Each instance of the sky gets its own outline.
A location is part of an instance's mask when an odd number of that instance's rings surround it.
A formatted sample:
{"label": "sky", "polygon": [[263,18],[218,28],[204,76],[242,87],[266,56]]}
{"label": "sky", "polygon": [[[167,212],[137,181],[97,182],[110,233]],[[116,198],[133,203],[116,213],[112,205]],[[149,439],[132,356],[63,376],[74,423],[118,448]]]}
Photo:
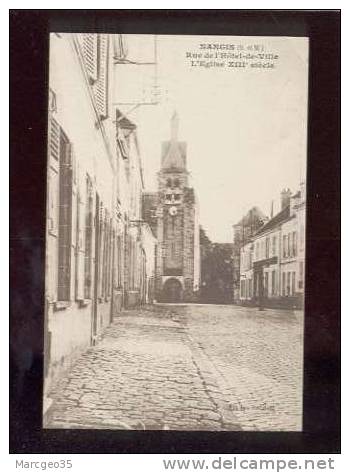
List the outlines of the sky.
{"label": "sky", "polygon": [[[142,88],[138,101],[149,101],[152,80],[156,74],[159,94],[157,105],[142,105],[133,110],[133,105],[124,106],[123,110],[138,125],[138,135],[147,190],[157,190],[156,174],[160,167],[160,156],[161,142],[170,137],[170,119],[175,109],[180,118],[179,139],[187,142],[187,163],[198,198],[200,210],[200,223],[213,242],[231,242],[233,238],[232,226],[254,205],[270,216],[272,200],[275,215],[280,209],[280,191],[288,186],[293,192],[298,190],[299,182],[305,179],[306,169],[308,61],[308,43],[306,38],[276,37],[157,36],[157,66],[118,66],[121,71],[118,94],[126,103],[129,97],[135,97]],[[205,53],[209,50],[201,50],[199,45],[209,43],[243,45],[246,53],[248,45],[263,46],[264,52],[278,55],[273,69],[248,67],[244,68],[228,67],[221,68],[192,66],[187,53]],[[153,36],[128,35],[129,57],[152,63],[154,57]]]}

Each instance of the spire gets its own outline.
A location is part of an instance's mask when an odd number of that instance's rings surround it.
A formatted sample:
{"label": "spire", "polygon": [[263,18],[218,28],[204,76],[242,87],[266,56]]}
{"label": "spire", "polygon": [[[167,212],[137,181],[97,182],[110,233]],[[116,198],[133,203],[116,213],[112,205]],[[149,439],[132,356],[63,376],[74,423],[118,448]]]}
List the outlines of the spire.
{"label": "spire", "polygon": [[170,140],[162,143],[162,169],[169,169],[186,170],[186,143],[178,140],[178,134],[179,120],[178,115],[175,110],[170,121],[170,126],[171,136]]}
{"label": "spire", "polygon": [[171,119],[171,141],[175,142],[179,139],[178,138],[179,118],[177,113],[175,110],[174,112]]}

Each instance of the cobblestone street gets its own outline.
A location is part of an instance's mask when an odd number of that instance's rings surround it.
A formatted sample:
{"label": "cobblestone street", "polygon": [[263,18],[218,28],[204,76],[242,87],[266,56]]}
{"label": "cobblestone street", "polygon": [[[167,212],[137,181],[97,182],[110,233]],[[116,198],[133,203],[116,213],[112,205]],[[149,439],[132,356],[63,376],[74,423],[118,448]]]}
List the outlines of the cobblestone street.
{"label": "cobblestone street", "polygon": [[260,312],[256,309],[233,306],[205,305],[157,305],[143,310],[123,312],[104,333],[102,340],[79,358],[68,375],[50,395],[53,400],[46,427],[54,428],[160,429],[183,430],[301,430],[302,398],[302,346],[303,318],[301,312],[269,310]]}

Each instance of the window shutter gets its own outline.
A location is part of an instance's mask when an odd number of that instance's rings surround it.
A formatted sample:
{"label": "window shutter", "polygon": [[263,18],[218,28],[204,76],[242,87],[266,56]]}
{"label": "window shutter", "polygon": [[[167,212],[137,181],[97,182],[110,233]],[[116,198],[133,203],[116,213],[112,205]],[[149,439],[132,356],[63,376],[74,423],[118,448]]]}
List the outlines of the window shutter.
{"label": "window shutter", "polygon": [[71,270],[71,299],[76,298],[76,282],[77,274],[76,276],[77,268],[76,264],[77,250],[77,243],[78,221],[78,206],[77,171],[77,164],[75,156],[73,151],[73,147],[71,142],[69,146],[70,157],[72,172],[72,199],[71,203],[72,209],[72,223],[71,246],[71,263],[72,261]]}
{"label": "window shutter", "polygon": [[49,153],[50,157],[54,158],[55,161],[59,161],[60,149],[60,126],[59,126],[57,121],[52,117],[49,121]]}
{"label": "window shutter", "polygon": [[106,118],[108,115],[108,62],[109,40],[109,35],[105,34],[98,34],[98,75],[97,80],[94,85],[94,89],[95,97],[97,108],[99,113],[102,118]]}
{"label": "window shutter", "polygon": [[91,82],[96,82],[98,75],[98,62],[97,57],[98,59],[97,38],[98,34],[88,34],[84,33],[82,36],[82,49],[85,66]]}
{"label": "window shutter", "polygon": [[58,236],[58,206],[59,184],[59,164],[60,142],[60,127],[55,119],[51,116],[49,120],[48,137],[48,195],[47,218],[47,229],[50,234],[56,237]]}
{"label": "window shutter", "polygon": [[59,221],[59,161],[60,139],[60,128],[56,120],[50,114],[49,118],[48,127],[48,181],[47,186],[48,190],[47,201],[47,251],[46,290],[47,296],[50,301],[57,301],[58,270],[58,243]]}
{"label": "window shutter", "polygon": [[99,247],[98,252],[99,250],[99,258],[98,279],[98,297],[101,298],[103,297],[102,283],[103,275],[103,262],[104,250],[103,252],[104,246],[104,232],[103,203],[100,203],[99,216]]}
{"label": "window shutter", "polygon": [[94,244],[94,211],[95,205],[94,198],[93,185],[91,179],[87,175],[86,182],[86,202],[84,222],[85,227],[84,234],[84,253],[85,257],[84,270],[84,298],[90,300],[91,296],[93,277],[93,266]]}
{"label": "window shutter", "polygon": [[85,213],[86,205],[85,200],[83,195],[79,191],[77,198],[77,224],[76,257],[76,300],[84,300],[84,290],[85,268],[85,233],[84,229],[85,225]]}
{"label": "window shutter", "polygon": [[71,159],[72,155],[69,141],[61,130],[60,137],[60,168],[59,191],[60,198],[59,207],[59,223],[58,266],[58,300],[65,301],[70,300],[71,292],[71,282],[72,230],[72,184],[73,180]]}

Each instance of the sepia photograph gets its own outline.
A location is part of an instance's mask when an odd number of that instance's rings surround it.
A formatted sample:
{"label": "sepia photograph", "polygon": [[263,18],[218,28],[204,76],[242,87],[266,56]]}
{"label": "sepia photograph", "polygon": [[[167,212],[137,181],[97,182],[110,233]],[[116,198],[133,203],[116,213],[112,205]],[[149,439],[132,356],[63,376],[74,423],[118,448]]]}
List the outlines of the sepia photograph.
{"label": "sepia photograph", "polygon": [[303,431],[303,387],[305,264],[306,196],[309,42],[307,37],[277,36],[231,36],[71,33],[50,33],[48,73],[47,172],[44,339],[43,428],[54,429],[168,430],[177,431]]}

